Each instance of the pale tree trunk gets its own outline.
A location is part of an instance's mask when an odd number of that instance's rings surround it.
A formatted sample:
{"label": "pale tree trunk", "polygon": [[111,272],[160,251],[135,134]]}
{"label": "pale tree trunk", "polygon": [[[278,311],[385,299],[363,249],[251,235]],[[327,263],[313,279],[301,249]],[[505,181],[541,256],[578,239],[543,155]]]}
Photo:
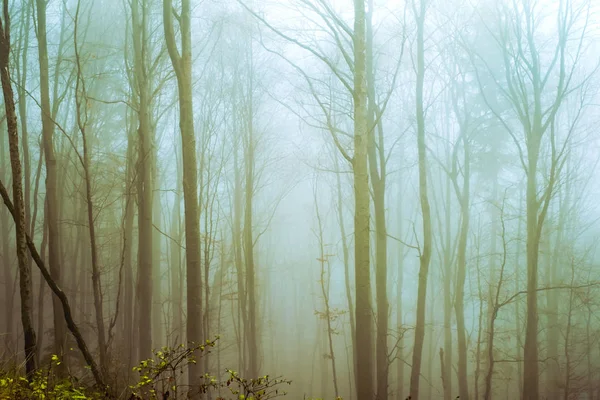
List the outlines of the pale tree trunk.
{"label": "pale tree trunk", "polygon": [[134,339],[134,306],[135,291],[134,278],[134,264],[132,260],[133,253],[132,249],[133,245],[133,232],[135,208],[135,196],[133,192],[135,185],[135,165],[134,154],[135,142],[133,130],[135,130],[131,121],[128,130],[128,135],[126,169],[125,200],[125,218],[123,230],[123,260],[124,278],[123,291],[124,295],[123,310],[123,333],[124,341],[127,351],[125,362],[129,372],[133,366],[137,355],[137,345]]}
{"label": "pale tree trunk", "polygon": [[353,312],[354,306],[350,281],[349,260],[349,252],[345,228],[342,195],[342,189],[338,159],[337,156],[334,157],[336,173],[337,216],[340,230],[344,266],[344,281],[347,307],[349,314],[352,349],[352,366],[351,371],[355,384],[357,379],[356,372],[356,341],[355,334],[356,330],[355,325],[355,316]]}
{"label": "pale tree trunk", "polygon": [[0,20],[0,76],[2,87],[5,107],[9,144],[9,149],[12,174],[12,183],[14,207],[15,211],[13,215],[16,229],[16,245],[19,275],[19,283],[21,303],[21,320],[24,336],[24,344],[25,364],[27,377],[31,379],[36,368],[35,356],[36,350],[36,336],[32,320],[32,311],[33,307],[32,294],[31,269],[28,262],[26,237],[27,233],[23,195],[21,163],[20,164],[18,130],[13,91],[11,85],[9,69],[10,40],[8,31],[10,24],[8,20],[8,7],[7,0],[4,0],[5,20]]}
{"label": "pale tree trunk", "polygon": [[[163,20],[168,51],[178,82],[180,128],[182,141],[183,177],[186,249],[187,307],[187,341],[198,343],[202,341],[202,284],[199,223],[200,219],[198,204],[198,178],[196,154],[196,143],[193,119],[192,88],[191,68],[192,64],[191,51],[191,11],[190,0],[181,0],[181,12],[178,17],[180,27],[181,43],[181,56],[177,47],[173,25],[173,8],[171,0],[163,0]],[[201,363],[190,363],[188,369],[192,397],[200,397],[198,393],[193,388],[202,382]]]}
{"label": "pale tree trunk", "polygon": [[459,188],[455,177],[454,180],[455,190],[460,203],[461,217],[461,223],[458,243],[457,266],[457,277],[454,306],[456,314],[458,349],[458,372],[459,394],[461,399],[469,400],[468,384],[466,330],[464,316],[464,288],[467,270],[466,260],[467,242],[469,227],[469,216],[470,164],[470,153],[467,133],[463,131],[462,136],[464,156],[463,167],[463,176],[462,189]]}
{"label": "pale tree trunk", "polygon": [[377,382],[376,399],[381,400],[388,400],[388,369],[389,371],[387,340],[389,319],[388,320],[389,306],[387,296],[387,235],[385,202],[386,168],[386,162],[384,146],[382,121],[376,124],[377,112],[375,93],[375,82],[373,60],[373,33],[372,22],[373,0],[368,0],[368,12],[366,16],[366,76],[368,92],[368,115],[367,119],[368,137],[368,157],[369,169],[373,194],[375,221],[376,250],[375,261],[377,318],[376,331],[376,370]]}
{"label": "pale tree trunk", "polygon": [[[248,349],[248,371],[249,377],[254,378],[258,377],[258,336],[256,323],[258,318],[257,312],[255,282],[256,275],[254,259],[254,242],[252,230],[253,225],[253,209],[254,185],[255,140],[253,135],[252,118],[247,123],[247,136],[245,140],[245,193],[244,216],[243,237],[244,259],[246,270],[246,287],[248,299],[248,329],[247,333]],[[250,104],[250,109],[247,115],[252,116],[252,107]],[[251,90],[248,96],[252,96]]]}
{"label": "pale tree trunk", "polygon": [[[401,336],[397,344],[398,348],[397,349],[397,393],[396,400],[404,400],[405,398],[404,392],[405,388],[404,381],[404,369],[405,365],[404,354],[404,341],[402,337],[404,334],[403,307],[402,295],[403,293],[404,271],[404,253],[402,245],[398,244],[398,261],[397,273],[398,277],[397,284],[397,309],[396,313],[398,332]],[[401,209],[399,206],[398,215],[398,232],[402,235],[402,214]],[[402,193],[403,186],[400,183],[398,193]]]}
{"label": "pale tree trunk", "polygon": [[153,156],[151,124],[147,74],[147,31],[146,20],[147,6],[145,1],[134,0],[131,4],[134,57],[134,71],[135,91],[138,103],[138,127],[137,131],[139,143],[137,184],[137,192],[139,208],[138,219],[138,273],[139,329],[139,358],[143,360],[152,357],[153,309],[153,278],[154,271],[153,228],[153,183],[152,164]]}
{"label": "pale tree trunk", "polygon": [[238,295],[238,318],[239,322],[238,347],[239,366],[240,370],[246,372],[247,365],[246,352],[246,333],[248,324],[247,309],[246,285],[244,269],[245,269],[242,251],[242,217],[243,213],[242,204],[242,185],[239,161],[239,138],[234,138],[233,152],[234,166],[234,182],[233,227],[232,231],[233,239],[234,262],[236,270],[236,279]]}
{"label": "pale tree trunk", "polygon": [[431,245],[432,237],[430,208],[427,190],[427,172],[425,130],[425,119],[423,102],[424,66],[424,24],[426,8],[425,0],[419,0],[419,3],[413,2],[413,9],[417,23],[417,54],[416,71],[417,75],[416,94],[416,108],[419,180],[419,194],[422,214],[423,228],[423,243],[420,252],[420,266],[419,270],[416,321],[410,385],[410,394],[414,400],[419,400],[419,388],[423,345],[425,332],[425,316],[427,285],[429,267],[431,256]]}
{"label": "pale tree trunk", "polygon": [[364,0],[354,0],[354,7],[354,106],[354,145],[353,170],[355,206],[354,226],[355,244],[355,279],[356,301],[355,310],[356,334],[356,378],[357,399],[364,400],[373,399],[376,393],[373,381],[373,369],[372,332],[373,322],[371,300],[370,254],[370,206],[369,179],[367,158],[369,137],[368,132],[367,119],[366,40],[366,17]]}
{"label": "pale tree trunk", "polygon": [[[46,30],[46,10],[47,2],[43,0],[36,0],[37,20],[38,33],[37,31],[40,77],[40,89],[42,120],[42,138],[44,145],[44,150],[46,169],[46,188],[48,232],[49,238],[48,247],[49,251],[48,260],[51,276],[58,286],[62,286],[61,268],[60,264],[61,240],[61,230],[59,224],[59,212],[57,178],[57,162],[54,147],[54,125],[51,114],[49,87],[48,56]],[[61,306],[57,297],[53,295],[54,337],[54,352],[63,359],[66,331],[65,322],[61,315]],[[61,365],[62,373],[66,367],[66,360]]]}
{"label": "pale tree trunk", "polygon": [[173,325],[172,332],[179,341],[182,342],[183,315],[182,314],[182,288],[180,284],[181,276],[181,248],[180,244],[181,240],[181,203],[180,194],[182,189],[181,184],[181,174],[180,161],[178,158],[177,163],[177,186],[174,201],[171,220],[171,235],[177,242],[171,240],[170,249],[170,262],[171,284],[171,316],[173,319]]}
{"label": "pale tree trunk", "polygon": [[[451,327],[452,317],[453,299],[451,287],[454,270],[452,261],[451,234],[451,203],[449,199],[445,209],[445,240],[443,256],[444,274],[443,290],[444,296],[444,350],[440,354],[443,365],[441,371],[444,394],[444,400],[452,400],[452,367],[453,363],[452,350],[452,331]],[[450,197],[450,190],[451,180],[448,176],[446,179],[446,187],[445,194]]]}

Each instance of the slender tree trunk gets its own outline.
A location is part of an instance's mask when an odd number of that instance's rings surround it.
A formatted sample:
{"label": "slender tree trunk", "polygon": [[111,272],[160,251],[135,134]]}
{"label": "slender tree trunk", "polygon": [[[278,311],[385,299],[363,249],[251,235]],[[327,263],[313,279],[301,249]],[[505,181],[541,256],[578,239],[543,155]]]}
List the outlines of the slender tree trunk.
{"label": "slender tree trunk", "polygon": [[[51,115],[49,84],[47,39],[46,34],[46,12],[47,2],[43,0],[36,0],[37,20],[38,33],[37,31],[40,77],[40,88],[42,123],[42,134],[46,167],[46,192],[48,216],[49,254],[48,261],[52,278],[61,287],[62,283],[60,260],[62,246],[61,239],[61,230],[59,224],[59,214],[57,175],[57,161],[54,148],[54,125]],[[57,297],[53,295],[54,337],[54,352],[63,359],[66,331],[65,321],[61,315],[61,304]],[[66,359],[61,365],[62,372],[66,372]]]}
{"label": "slender tree trunk", "polygon": [[[368,11],[366,15],[366,75],[368,90],[368,115],[367,122],[369,142],[368,147],[368,159],[373,196],[375,220],[376,252],[375,261],[377,318],[376,335],[376,344],[377,400],[388,400],[388,372],[389,368],[387,343],[389,318],[389,306],[387,296],[387,235],[385,202],[386,164],[382,122],[375,123],[377,118],[375,82],[373,62],[373,31],[372,24],[373,0],[368,0]],[[376,131],[378,133],[376,141]]]}
{"label": "slender tree trunk", "polygon": [[464,313],[464,286],[466,278],[467,269],[466,261],[467,241],[469,228],[470,212],[469,200],[470,192],[470,152],[466,132],[463,132],[464,157],[462,191],[458,191],[458,186],[456,183],[457,193],[459,197],[461,212],[461,222],[458,245],[457,264],[457,280],[455,294],[455,305],[457,329],[458,351],[458,366],[459,394],[461,399],[469,399],[468,383],[466,331]]}
{"label": "slender tree trunk", "polygon": [[342,197],[343,197],[338,158],[334,157],[336,171],[338,171],[336,174],[337,200],[337,216],[339,224],[341,239],[344,267],[344,279],[346,299],[349,314],[352,349],[352,374],[355,384],[357,379],[356,372],[356,340],[355,335],[356,331],[355,322],[355,316],[353,312],[354,306],[350,281],[350,269],[349,253],[344,220],[343,204]]}
{"label": "slender tree trunk", "polygon": [[373,379],[373,361],[372,340],[373,324],[371,300],[370,247],[370,202],[368,164],[367,156],[368,150],[367,102],[366,51],[366,17],[364,0],[354,0],[354,7],[354,145],[353,170],[355,206],[354,229],[355,241],[355,279],[356,301],[355,309],[357,369],[356,376],[357,399],[364,400],[373,399],[376,394]]}
{"label": "slender tree trunk", "polygon": [[[256,284],[255,279],[256,275],[254,259],[254,242],[252,230],[253,224],[254,172],[254,164],[255,160],[254,151],[255,144],[253,134],[252,121],[248,121],[248,136],[245,148],[245,202],[243,236],[244,258],[246,270],[246,286],[248,298],[248,318],[249,328],[247,334],[249,354],[249,377],[254,378],[259,376],[258,365],[258,342],[257,325]],[[248,115],[252,115],[251,109]]]}
{"label": "slender tree trunk", "polygon": [[538,305],[537,298],[538,276],[539,237],[538,214],[539,206],[537,192],[537,165],[539,150],[539,140],[531,137],[531,142],[538,142],[528,144],[529,161],[527,175],[526,205],[527,223],[527,240],[526,244],[527,250],[527,304],[526,333],[524,351],[524,377],[523,400],[538,400],[539,394],[538,336]]}
{"label": "slender tree trunk", "polygon": [[414,4],[414,10],[417,21],[417,64],[416,107],[419,177],[419,193],[422,213],[423,227],[423,243],[420,253],[420,266],[419,270],[416,321],[410,387],[410,392],[413,400],[419,400],[419,388],[423,345],[425,332],[425,312],[428,274],[431,255],[431,243],[432,237],[430,208],[427,191],[427,168],[425,134],[425,119],[423,101],[424,67],[424,24],[426,7],[425,0],[419,0],[419,4]]}
{"label": "slender tree trunk", "polygon": [[248,325],[246,293],[245,267],[242,252],[243,248],[242,243],[242,196],[242,186],[239,162],[239,140],[235,137],[233,150],[234,166],[234,188],[233,221],[233,231],[234,260],[236,271],[236,279],[238,296],[239,336],[238,346],[239,358],[239,366],[240,370],[246,372],[247,365],[246,352],[246,332]]}
{"label": "slender tree trunk", "polygon": [[130,122],[128,136],[126,170],[125,199],[125,216],[123,236],[124,278],[123,292],[124,296],[123,308],[124,328],[123,336],[127,352],[125,361],[129,372],[133,366],[136,359],[136,344],[134,341],[134,309],[135,295],[134,272],[134,264],[132,260],[133,252],[133,231],[135,212],[135,194],[133,193],[135,185],[135,165],[134,154],[135,142],[133,130],[133,123]]}
{"label": "slender tree trunk", "polygon": [[176,239],[178,242],[171,241],[170,248],[170,253],[171,293],[171,306],[173,322],[173,332],[177,338],[181,341],[183,323],[181,295],[182,287],[180,286],[181,266],[181,249],[180,245],[181,237],[181,203],[180,194],[182,189],[180,180],[181,174],[180,162],[177,159],[177,187],[174,199],[171,222],[171,237]]}
{"label": "slender tree trunk", "polygon": [[[443,367],[441,371],[444,391],[444,400],[452,400],[452,368],[453,364],[452,349],[452,331],[451,327],[452,319],[453,297],[451,288],[452,280],[454,273],[454,266],[452,262],[452,257],[451,238],[452,234],[451,223],[451,208],[452,204],[448,196],[448,202],[445,209],[445,241],[443,259],[445,269],[443,286],[444,296],[444,351],[441,350],[440,356],[444,362]],[[446,195],[451,196],[451,180],[449,176],[446,179]]]}
{"label": "slender tree trunk", "polygon": [[132,16],[132,26],[134,53],[134,63],[136,90],[138,105],[138,137],[139,143],[137,193],[139,206],[138,223],[139,227],[138,246],[138,278],[140,315],[139,333],[140,339],[139,358],[143,360],[152,357],[153,319],[156,315],[152,311],[155,307],[153,300],[153,284],[155,269],[153,233],[154,229],[153,212],[154,195],[153,190],[153,170],[152,166],[154,157],[153,143],[150,118],[150,102],[148,84],[148,72],[146,64],[147,44],[147,32],[146,19],[147,6],[145,1],[134,0],[131,4]]}
{"label": "slender tree trunk", "polygon": [[[193,119],[192,84],[191,69],[192,65],[191,42],[191,9],[190,0],[181,0],[181,12],[178,17],[180,27],[181,47],[181,56],[178,52],[173,25],[173,8],[171,0],[163,0],[163,20],[168,52],[177,77],[179,98],[180,124],[182,143],[184,205],[186,241],[187,312],[187,342],[202,342],[202,284],[199,223],[200,217],[198,206],[198,178],[196,154],[196,143]],[[193,389],[201,383],[202,375],[200,363],[190,363],[188,370],[193,399],[200,396]]]}

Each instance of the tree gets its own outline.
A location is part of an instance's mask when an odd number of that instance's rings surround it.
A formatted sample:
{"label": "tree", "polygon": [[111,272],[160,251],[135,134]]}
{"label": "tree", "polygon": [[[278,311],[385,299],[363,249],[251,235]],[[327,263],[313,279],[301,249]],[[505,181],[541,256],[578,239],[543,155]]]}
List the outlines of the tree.
{"label": "tree", "polygon": [[[53,278],[60,286],[62,282],[60,259],[61,245],[61,232],[59,224],[59,207],[57,158],[55,154],[54,141],[54,122],[52,118],[50,99],[46,16],[47,1],[43,0],[36,0],[38,52],[39,56],[40,86],[41,107],[42,119],[42,135],[44,147],[44,153],[46,168],[46,181],[47,221],[49,233],[48,250],[49,254],[48,261]],[[54,337],[54,353],[62,357],[64,353],[66,330],[64,321],[60,313],[60,301],[53,295]]]}
{"label": "tree", "polygon": [[[168,52],[177,78],[179,109],[179,121],[182,143],[183,179],[186,249],[187,305],[187,342],[199,342],[202,338],[202,283],[201,266],[198,193],[197,186],[198,179],[196,155],[196,143],[193,118],[191,55],[191,18],[190,0],[181,0],[181,11],[178,17],[181,39],[181,54],[177,47],[173,25],[174,12],[171,0],[163,0],[163,21]],[[188,368],[190,385],[199,385],[201,377],[200,363],[191,363]]]}
{"label": "tree", "polygon": [[[494,70],[484,58],[477,54],[477,62],[482,63],[484,68],[508,104],[518,123],[520,134],[507,116],[503,115],[484,88],[481,72],[477,71],[477,79],[486,104],[508,132],[518,152],[520,162],[526,177],[526,204],[527,304],[526,331],[524,349],[524,374],[523,399],[537,399],[539,394],[538,303],[537,297],[538,279],[538,265],[540,241],[550,202],[555,192],[556,181],[564,165],[566,151],[572,131],[568,132],[562,144],[558,143],[557,134],[555,130],[556,117],[566,98],[575,91],[579,90],[590,76],[585,76],[579,84],[575,80],[587,32],[587,23],[589,12],[589,1],[579,6],[568,0],[560,2],[556,11],[557,35],[550,58],[542,57],[542,45],[538,36],[540,28],[537,12],[532,2],[526,1],[515,2],[511,7],[499,4],[498,34],[489,30],[503,61],[503,79],[494,74]],[[550,166],[544,184],[540,183],[540,165],[546,153],[542,151],[543,138],[547,138],[550,146],[549,159]],[[570,39],[576,40],[574,50],[569,47]],[[578,27],[579,17],[583,17],[584,27]]]}
{"label": "tree", "polygon": [[138,221],[139,230],[138,245],[138,279],[140,315],[139,333],[140,337],[140,348],[139,359],[146,359],[152,356],[153,281],[154,277],[153,258],[154,249],[153,236],[153,160],[155,160],[153,146],[153,135],[150,119],[151,105],[149,81],[148,55],[149,51],[148,42],[148,5],[146,1],[134,0],[131,4],[133,46],[134,52],[133,62],[134,66],[134,91],[138,105],[137,111],[138,127],[137,131],[139,151],[138,157],[137,190],[139,208]]}
{"label": "tree", "polygon": [[422,355],[425,331],[425,312],[428,274],[431,255],[431,245],[432,239],[431,216],[427,185],[427,171],[425,129],[425,118],[423,92],[425,67],[424,60],[424,27],[427,5],[425,0],[413,1],[412,6],[417,25],[416,73],[417,77],[416,86],[416,110],[418,157],[419,181],[419,194],[422,216],[423,244],[419,256],[420,260],[418,284],[417,312],[410,384],[410,394],[414,400],[419,400],[419,387],[421,371]]}

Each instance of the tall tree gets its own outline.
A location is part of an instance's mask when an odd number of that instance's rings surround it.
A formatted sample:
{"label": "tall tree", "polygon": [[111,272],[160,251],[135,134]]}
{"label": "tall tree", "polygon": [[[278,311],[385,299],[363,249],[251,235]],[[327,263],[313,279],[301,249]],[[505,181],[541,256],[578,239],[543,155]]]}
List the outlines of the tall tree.
{"label": "tall tree", "polygon": [[[480,74],[476,69],[478,82],[487,105],[509,133],[516,148],[526,179],[526,223],[527,309],[524,351],[524,382],[522,395],[525,400],[537,399],[539,395],[538,297],[538,264],[541,236],[557,181],[565,162],[565,151],[572,133],[571,128],[562,143],[558,142],[555,126],[556,118],[565,100],[572,92],[580,89],[589,76],[584,76],[581,84],[574,80],[583,53],[589,16],[589,1],[580,6],[569,0],[560,1],[555,11],[557,33],[548,57],[542,56],[545,44],[541,44],[539,36],[541,29],[539,12],[532,1],[522,0],[509,5],[499,3],[498,33],[490,31],[503,61],[503,79],[494,75],[494,70],[485,58],[478,56],[478,60],[482,63],[508,104],[519,125],[520,133],[513,126],[506,116],[502,115],[495,101],[486,95]],[[547,160],[549,167],[543,183],[539,179],[543,171],[542,166]],[[550,149],[546,152],[543,145],[547,137]],[[583,19],[583,27],[578,23]],[[569,47],[573,41],[574,48]]]}
{"label": "tall tree", "polygon": [[[42,136],[46,169],[46,189],[48,236],[48,264],[53,278],[60,287],[62,282],[60,259],[61,254],[61,231],[59,223],[59,195],[57,175],[58,165],[54,145],[54,123],[51,112],[49,78],[47,33],[46,16],[47,0],[36,0],[38,52],[39,60],[41,109],[42,119]],[[61,306],[58,298],[53,295],[54,339],[54,353],[62,357],[64,353],[66,330],[65,322],[61,314]],[[66,364],[62,363],[61,370]]]}
{"label": "tall tree", "polygon": [[[187,342],[200,342],[202,338],[202,284],[199,224],[200,220],[198,200],[198,167],[196,157],[196,143],[193,116],[192,87],[191,18],[190,0],[181,0],[181,11],[177,17],[180,26],[181,46],[181,54],[177,46],[173,24],[174,12],[172,0],[163,0],[163,21],[168,52],[177,78],[179,109],[179,120],[182,143],[183,181],[186,246],[187,308]],[[197,385],[201,382],[201,363],[190,363],[188,368],[190,384]]]}
{"label": "tall tree", "polygon": [[415,335],[410,383],[410,394],[414,400],[419,400],[419,388],[421,372],[422,356],[425,332],[425,318],[427,285],[431,252],[432,235],[430,206],[428,197],[427,178],[427,154],[425,136],[425,118],[423,88],[425,71],[424,50],[425,46],[424,39],[425,16],[427,8],[426,0],[416,0],[411,3],[417,24],[416,53],[416,110],[419,188],[419,194],[422,217],[423,242],[419,257],[420,261],[418,283]]}
{"label": "tall tree", "polygon": [[354,59],[353,109],[354,125],[353,143],[354,147],[354,155],[352,159],[355,209],[354,221],[355,263],[355,279],[356,301],[355,305],[357,368],[356,375],[358,379],[356,386],[358,399],[373,399],[375,392],[373,377],[372,336],[373,321],[371,303],[370,250],[370,202],[368,156],[369,137],[367,119],[368,104],[366,66],[366,16],[364,0],[354,0],[354,32],[353,37]]}
{"label": "tall tree", "polygon": [[134,78],[135,92],[138,108],[138,158],[137,191],[139,208],[138,221],[139,230],[138,245],[138,291],[140,320],[139,329],[140,344],[139,355],[140,359],[146,359],[152,356],[153,280],[153,257],[154,253],[153,244],[153,172],[152,163],[154,159],[153,140],[150,118],[150,95],[148,61],[148,5],[146,1],[135,0],[131,2],[133,44],[134,52],[133,62],[135,71]]}

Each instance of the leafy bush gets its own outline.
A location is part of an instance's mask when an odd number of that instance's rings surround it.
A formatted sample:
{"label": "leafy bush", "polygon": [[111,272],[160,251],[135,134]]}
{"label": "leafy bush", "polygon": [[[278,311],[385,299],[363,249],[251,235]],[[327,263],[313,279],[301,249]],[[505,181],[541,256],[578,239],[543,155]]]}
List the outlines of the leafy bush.
{"label": "leafy bush", "polygon": [[100,398],[98,394],[78,384],[77,379],[73,377],[59,378],[56,374],[56,369],[61,363],[57,355],[52,355],[51,363],[48,368],[37,370],[30,380],[18,375],[17,371],[12,371],[0,372],[0,399],[25,400],[37,399],[42,400],[94,399]]}

